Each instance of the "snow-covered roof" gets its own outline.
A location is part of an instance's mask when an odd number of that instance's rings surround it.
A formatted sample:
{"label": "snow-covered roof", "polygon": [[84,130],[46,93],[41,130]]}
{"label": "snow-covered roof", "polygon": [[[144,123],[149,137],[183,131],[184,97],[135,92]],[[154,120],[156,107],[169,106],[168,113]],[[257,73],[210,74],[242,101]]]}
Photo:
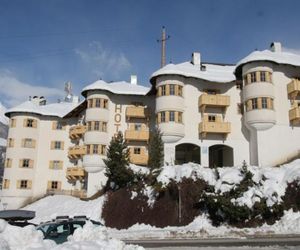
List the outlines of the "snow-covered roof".
{"label": "snow-covered roof", "polygon": [[3,103],[0,103],[0,123],[3,123],[4,125],[8,125],[9,121],[7,117],[5,117],[5,113],[7,109],[1,104]]}
{"label": "snow-covered roof", "polygon": [[274,62],[278,64],[286,64],[296,66],[300,66],[300,55],[294,53],[282,51],[278,52],[274,52],[269,50],[265,50],[261,51],[255,51],[251,53],[247,56],[238,62],[236,66],[236,70],[243,65],[250,62],[257,61],[269,61]]}
{"label": "snow-covered roof", "polygon": [[50,116],[54,116],[62,118],[72,110],[77,107],[81,103],[65,102],[55,103],[44,105],[39,105],[31,101],[27,101],[15,107],[8,110],[5,114],[6,116],[10,117],[10,114],[15,112],[22,113],[32,113],[40,115]]}
{"label": "snow-covered roof", "polygon": [[90,90],[103,90],[108,91],[115,94],[136,95],[145,95],[149,92],[150,88],[143,86],[135,84],[132,84],[125,81],[114,82],[108,83],[102,80],[99,80],[83,88],[82,93],[83,96],[86,96],[86,92]]}
{"label": "snow-covered roof", "polygon": [[199,65],[195,65],[190,62],[186,62],[178,64],[169,64],[158,70],[151,75],[151,83],[155,77],[162,75],[181,75],[185,77],[189,77],[201,79],[213,82],[225,83],[234,81],[236,79],[234,73],[235,66],[227,65],[210,64],[206,63],[201,64],[206,67],[206,69],[202,71]]}

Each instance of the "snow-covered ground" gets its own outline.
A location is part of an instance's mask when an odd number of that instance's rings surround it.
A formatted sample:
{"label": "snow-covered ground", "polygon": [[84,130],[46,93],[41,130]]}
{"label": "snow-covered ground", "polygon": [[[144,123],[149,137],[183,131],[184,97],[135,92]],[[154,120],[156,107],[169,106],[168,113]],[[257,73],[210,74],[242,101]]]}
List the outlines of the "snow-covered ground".
{"label": "snow-covered ground", "polygon": [[[82,229],[78,229],[73,236],[69,238],[69,242],[59,246],[55,246],[53,242],[47,241],[42,241],[42,236],[31,227],[27,227],[23,229],[8,226],[2,221],[0,224],[0,249],[5,249],[5,243],[11,246],[29,244],[32,248],[36,246],[40,249],[140,249],[135,246],[127,246],[119,240],[132,239],[171,238],[203,238],[226,237],[243,237],[247,235],[296,234],[300,234],[300,212],[289,211],[285,211],[284,216],[273,225],[263,225],[257,228],[245,228],[241,229],[227,226],[214,227],[207,215],[204,214],[197,217],[193,222],[188,225],[180,227],[175,227],[157,228],[149,225],[137,224],[127,229],[119,230],[110,228],[102,227],[95,228],[92,224],[88,224]],[[231,201],[240,204],[244,204],[250,207],[258,199],[262,197],[266,197],[270,205],[276,202],[280,202],[280,196],[284,194],[288,183],[300,178],[300,159],[288,164],[284,165],[279,168],[268,168],[248,167],[253,175],[253,181],[257,184],[250,190],[237,200]],[[31,221],[37,223],[50,220],[59,215],[85,215],[90,218],[105,223],[101,217],[105,196],[99,198],[92,201],[82,201],[74,197],[57,195],[59,196],[49,196],[38,201],[24,208],[24,209],[36,211],[36,218]],[[242,180],[243,176],[241,171],[241,167],[223,168],[218,168],[218,175],[214,169],[205,168],[196,164],[189,163],[179,166],[165,166],[163,170],[157,178],[163,185],[167,185],[172,179],[178,182],[184,178],[201,178],[214,187],[216,192],[222,193],[232,189]],[[143,193],[148,195],[150,199],[156,199],[151,194],[151,190],[147,190]],[[130,166],[137,172],[146,172],[140,167]],[[277,249],[273,247],[271,248],[258,248],[262,250]],[[217,249],[222,250],[227,248],[203,248],[206,249]],[[237,249],[258,249],[256,248],[234,248]],[[21,235],[20,238],[14,238],[14,235]],[[13,247],[10,249],[23,249]],[[138,195],[133,192],[133,196]],[[274,193],[279,194],[274,197]]]}

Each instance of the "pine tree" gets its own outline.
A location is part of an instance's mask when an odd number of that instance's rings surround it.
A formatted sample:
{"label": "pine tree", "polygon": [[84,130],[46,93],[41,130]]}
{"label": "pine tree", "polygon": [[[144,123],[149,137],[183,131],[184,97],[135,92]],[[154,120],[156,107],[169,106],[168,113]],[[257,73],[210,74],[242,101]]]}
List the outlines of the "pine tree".
{"label": "pine tree", "polygon": [[155,169],[159,171],[162,166],[163,166],[164,154],[164,147],[162,139],[162,135],[159,129],[156,128],[155,130],[150,133],[149,148],[148,150],[149,154],[148,166],[153,170]]}
{"label": "pine tree", "polygon": [[134,178],[134,174],[132,170],[127,167],[129,164],[129,149],[128,149],[122,134],[123,133],[119,132],[115,137],[113,137],[108,148],[107,153],[107,159],[103,160],[106,166],[106,171],[105,175],[108,177],[107,186],[108,189],[116,190],[123,187],[129,186],[132,182]]}

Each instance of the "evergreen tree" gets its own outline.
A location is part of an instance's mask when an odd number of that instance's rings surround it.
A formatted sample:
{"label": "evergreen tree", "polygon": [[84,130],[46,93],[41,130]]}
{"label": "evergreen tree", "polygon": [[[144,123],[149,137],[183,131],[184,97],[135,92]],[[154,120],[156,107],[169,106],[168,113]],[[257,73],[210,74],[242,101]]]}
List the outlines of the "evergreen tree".
{"label": "evergreen tree", "polygon": [[128,149],[122,134],[123,133],[119,132],[115,137],[113,137],[108,148],[107,153],[107,159],[103,160],[106,166],[106,172],[105,174],[108,178],[107,184],[107,188],[114,190],[130,185],[134,178],[134,174],[132,170],[126,167],[129,165],[129,149]]}
{"label": "evergreen tree", "polygon": [[153,170],[155,169],[160,170],[160,169],[163,165],[164,155],[164,147],[162,139],[162,135],[159,129],[156,128],[155,130],[150,133],[149,148],[148,150],[149,154],[148,166]]}

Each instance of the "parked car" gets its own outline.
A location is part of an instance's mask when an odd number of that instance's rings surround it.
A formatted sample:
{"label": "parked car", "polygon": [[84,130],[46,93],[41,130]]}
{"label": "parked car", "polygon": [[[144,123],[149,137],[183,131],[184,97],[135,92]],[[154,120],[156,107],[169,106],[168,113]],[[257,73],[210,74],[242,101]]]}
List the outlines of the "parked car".
{"label": "parked car", "polygon": [[101,223],[93,220],[88,219],[86,216],[75,216],[72,218],[67,217],[69,216],[60,216],[55,219],[55,220],[43,223],[41,223],[38,227],[37,225],[37,230],[43,231],[44,239],[49,239],[54,241],[58,244],[60,244],[66,241],[67,241],[68,236],[73,234],[76,229],[81,227],[82,228],[87,221],[91,221],[94,225],[103,226]]}

